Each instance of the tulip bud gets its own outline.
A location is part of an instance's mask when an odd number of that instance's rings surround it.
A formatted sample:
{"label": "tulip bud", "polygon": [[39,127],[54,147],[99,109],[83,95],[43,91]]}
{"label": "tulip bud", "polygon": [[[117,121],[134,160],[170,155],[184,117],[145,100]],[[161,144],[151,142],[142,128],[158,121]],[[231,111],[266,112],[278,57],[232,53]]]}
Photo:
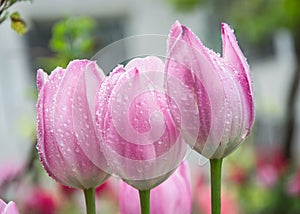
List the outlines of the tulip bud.
{"label": "tulip bud", "polygon": [[[176,214],[191,213],[192,209],[192,196],[190,174],[190,170],[187,162],[183,162],[175,172],[168,179],[158,186],[152,189],[150,202],[151,206],[150,214]],[[140,212],[139,195],[137,190],[123,182],[121,182],[119,190],[119,199],[121,214],[139,214]]]}
{"label": "tulip bud", "polygon": [[[233,32],[227,24],[222,23],[223,57],[204,46],[191,30],[177,22],[171,28],[169,36],[166,69],[168,76],[173,76],[183,82],[188,89],[194,92],[193,98],[198,109],[198,115],[199,127],[197,140],[188,142],[192,148],[209,159],[219,159],[224,157],[231,153],[237,146],[241,144],[250,133],[254,120],[254,110],[253,91],[249,66],[246,59],[240,49]],[[167,82],[167,88],[170,93],[176,89],[171,83]]]}
{"label": "tulip bud", "polygon": [[66,69],[56,68],[49,76],[41,70],[38,70],[37,77],[38,94],[37,109],[37,133],[38,140],[37,147],[42,165],[51,177],[66,186],[77,188],[86,189],[98,186],[108,178],[108,174],[98,168],[95,164],[105,160],[100,150],[100,143],[95,133],[93,112],[94,110],[94,102],[96,91],[102,82],[105,76],[96,63],[88,60],[76,60],[69,63]]}
{"label": "tulip bud", "polygon": [[176,128],[174,120],[181,120],[174,115],[169,110],[167,100],[167,95],[164,89],[164,63],[157,57],[151,56],[144,58],[136,58],[129,62],[125,67],[121,66],[116,67],[107,79],[102,84],[97,96],[96,105],[96,125],[99,136],[103,139],[103,144],[102,149],[109,163],[108,170],[120,177],[128,183],[140,190],[147,190],[156,186],[165,180],[174,170],[184,158],[186,151],[186,146],[181,135],[180,130]]}

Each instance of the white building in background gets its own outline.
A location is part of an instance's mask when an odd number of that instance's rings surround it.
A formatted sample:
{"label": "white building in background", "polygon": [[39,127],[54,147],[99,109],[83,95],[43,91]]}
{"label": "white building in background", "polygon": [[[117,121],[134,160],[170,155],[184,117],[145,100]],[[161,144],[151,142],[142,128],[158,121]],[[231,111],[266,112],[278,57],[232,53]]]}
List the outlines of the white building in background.
{"label": "white building in background", "polygon": [[[163,0],[130,0],[126,1],[122,0],[112,0],[108,1],[100,0],[96,1],[88,0],[84,1],[64,0],[40,1],[36,0],[31,3],[19,3],[14,9],[19,11],[31,28],[34,28],[33,21],[56,20],[69,16],[91,16],[100,20],[118,19],[122,21],[123,37],[145,34],[154,34],[167,35],[172,24],[177,20],[191,28],[203,40],[204,44],[210,39],[207,37],[209,29],[207,12],[203,9],[196,9],[188,13],[179,13],[175,11]],[[18,36],[9,28],[9,22],[6,22],[0,26],[0,149],[0,168],[7,161],[15,163],[15,160],[22,161],[26,157],[28,149],[32,142],[32,134],[35,129],[35,101],[32,97],[28,96],[30,90],[35,90],[35,71],[32,71],[26,38]],[[266,117],[265,123],[266,129],[266,141],[274,142],[271,128],[267,134],[268,129],[272,123],[278,123],[283,121],[284,105],[286,97],[286,89],[289,84],[291,74],[294,68],[294,60],[292,46],[288,34],[280,33],[275,40],[275,55],[268,57],[267,60],[250,62],[254,79],[256,94],[257,115]],[[146,48],[155,46],[155,44],[145,44],[141,43],[129,48]],[[114,41],[115,35],[111,35],[111,41]],[[136,50],[125,50],[128,52]]]}

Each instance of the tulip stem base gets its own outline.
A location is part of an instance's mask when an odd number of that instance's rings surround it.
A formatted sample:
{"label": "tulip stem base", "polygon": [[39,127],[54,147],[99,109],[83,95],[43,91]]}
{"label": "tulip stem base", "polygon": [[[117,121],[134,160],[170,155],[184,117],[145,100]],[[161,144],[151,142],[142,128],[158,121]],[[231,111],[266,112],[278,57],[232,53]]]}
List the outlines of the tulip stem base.
{"label": "tulip stem base", "polygon": [[89,188],[91,189],[84,189],[84,193],[86,206],[86,213],[89,214],[96,214],[95,199],[95,189],[93,188]]}
{"label": "tulip stem base", "polygon": [[224,159],[211,159],[210,162],[211,181],[211,206],[212,214],[220,214],[221,212],[221,182],[222,164],[222,160]]}
{"label": "tulip stem base", "polygon": [[139,190],[140,203],[141,209],[141,214],[150,214],[150,190]]}

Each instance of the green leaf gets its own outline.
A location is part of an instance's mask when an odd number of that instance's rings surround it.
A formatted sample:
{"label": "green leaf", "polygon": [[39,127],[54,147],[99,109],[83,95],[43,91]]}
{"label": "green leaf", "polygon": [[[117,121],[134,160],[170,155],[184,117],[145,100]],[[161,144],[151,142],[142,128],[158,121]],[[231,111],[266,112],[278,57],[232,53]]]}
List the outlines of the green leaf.
{"label": "green leaf", "polygon": [[82,58],[89,57],[93,53],[93,49],[95,41],[93,36],[96,24],[92,19],[85,17],[71,17],[62,20],[58,22],[53,26],[52,33],[52,37],[50,42],[50,46],[51,50],[57,53],[58,55],[67,57],[72,59],[75,58]]}
{"label": "green leaf", "polygon": [[11,23],[11,28],[17,32],[18,34],[22,35],[26,33],[27,31],[26,23],[24,21],[20,16],[18,12],[15,12],[10,15]]}

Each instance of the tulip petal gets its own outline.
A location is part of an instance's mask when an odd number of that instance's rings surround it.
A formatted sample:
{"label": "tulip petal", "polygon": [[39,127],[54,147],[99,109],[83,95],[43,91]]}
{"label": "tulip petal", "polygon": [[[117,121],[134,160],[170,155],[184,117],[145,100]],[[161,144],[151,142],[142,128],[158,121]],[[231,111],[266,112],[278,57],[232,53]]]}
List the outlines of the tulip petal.
{"label": "tulip petal", "polygon": [[246,105],[244,105],[245,112],[244,112],[247,116],[248,123],[246,132],[244,135],[244,139],[248,135],[251,129],[254,122],[255,113],[254,113],[253,90],[253,88],[251,80],[250,69],[246,59],[238,45],[237,41],[232,29],[226,23],[222,23],[222,31],[223,53],[223,58],[229,63],[234,66],[237,73],[236,77],[240,83],[241,89],[244,93],[243,94]]}
{"label": "tulip petal", "polygon": [[213,158],[221,158],[225,156],[225,153],[229,146],[236,145],[240,143],[240,137],[244,128],[244,121],[242,99],[240,92],[239,84],[234,77],[234,68],[226,64],[223,59],[215,55],[215,61],[218,65],[215,66],[220,66],[221,72],[222,73],[218,73],[220,77],[222,77],[226,101],[225,106],[226,106],[225,117],[226,117],[225,121],[225,127],[222,138],[221,142],[218,149],[214,154]]}
{"label": "tulip petal", "polygon": [[16,205],[15,202],[11,201],[7,204],[1,199],[0,200],[0,213],[3,214],[16,214],[20,213],[18,211],[18,209]]}
{"label": "tulip petal", "polygon": [[38,69],[37,74],[37,88],[39,93],[44,84],[48,79],[48,77],[47,73],[45,73],[42,69]]}
{"label": "tulip petal", "polygon": [[3,209],[4,211],[4,209],[6,205],[6,204],[1,198],[0,201],[0,209],[1,213]]}
{"label": "tulip petal", "polygon": [[[222,138],[225,127],[226,119],[225,115],[226,109],[225,102],[226,104],[226,95],[223,86],[223,82],[220,76],[221,68],[214,63],[209,50],[203,46],[199,39],[193,34],[191,30],[177,22],[172,27],[170,32],[168,44],[168,56],[167,58],[187,68],[192,72],[192,76],[187,79],[182,79],[182,81],[189,80],[185,84],[194,89],[197,90],[196,93],[204,94],[205,99],[198,99],[199,115],[210,115],[210,117],[203,117],[206,123],[200,124],[199,133],[206,133],[206,137],[199,139],[197,143],[193,148],[199,152],[205,154],[208,158],[212,157],[218,148]],[[209,106],[209,109],[199,109],[204,106]],[[208,129],[205,124],[209,124],[210,128]],[[173,72],[170,68],[168,72]],[[200,137],[204,135],[201,134]],[[201,141],[205,140],[205,142]]]}
{"label": "tulip petal", "polygon": [[[101,141],[105,141],[105,143],[100,144],[100,148],[106,158],[107,162],[111,163],[115,163],[113,158],[107,150],[111,151],[110,148],[110,144],[116,143],[116,139],[109,137],[107,130],[109,130],[112,121],[110,120],[111,116],[110,111],[111,113],[111,108],[108,104],[111,96],[111,92],[117,83],[119,76],[123,74],[125,70],[123,66],[119,65],[110,73],[110,77],[105,79],[104,80],[96,95],[95,110],[95,117],[96,129],[98,137]],[[102,162],[98,162],[97,165],[98,166],[105,171],[111,174],[115,174],[113,167],[109,165],[105,164],[104,166]]]}
{"label": "tulip petal", "polygon": [[54,135],[54,129],[52,125],[53,120],[52,113],[54,109],[54,96],[58,88],[58,84],[61,80],[65,71],[61,68],[56,68],[52,73],[48,80],[44,84],[43,89],[39,93],[37,104],[37,137],[38,141],[37,146],[38,151],[41,162],[48,174],[56,180],[62,183],[67,180],[67,176],[64,169],[65,163],[61,154],[57,147]]}
{"label": "tulip petal", "polygon": [[85,154],[97,167],[99,163],[106,164],[106,161],[100,150],[100,143],[95,132],[94,121],[94,114],[90,114],[95,111],[94,107],[95,99],[97,91],[103,80],[105,76],[95,62],[93,62],[87,65],[84,71],[80,72],[79,78],[75,88],[74,95],[72,110],[73,125],[74,127],[75,135],[80,146]]}
{"label": "tulip petal", "polygon": [[16,205],[15,202],[11,201],[7,204],[7,205],[5,209],[4,210],[3,214],[16,214],[20,213],[18,211],[18,209]]}
{"label": "tulip petal", "polygon": [[[81,74],[89,62],[88,60],[74,60],[67,66],[65,74],[60,84],[56,94],[56,103],[60,104],[55,105],[54,114],[54,126],[55,132],[54,132],[58,148],[63,155],[64,160],[69,167],[66,170],[70,176],[71,174],[75,180],[77,187],[86,189],[95,186],[99,183],[96,176],[99,174],[99,170],[89,159],[84,153],[81,147],[78,143],[76,134],[74,130],[73,113],[74,106],[73,106],[75,90]],[[93,131],[92,120],[90,120],[84,125],[88,131],[88,129],[92,129],[92,133],[88,137],[88,138],[92,137]],[[89,112],[89,109],[84,109],[82,105],[81,112],[83,117],[88,115],[82,112]],[[84,186],[89,185],[91,186]]]}
{"label": "tulip petal", "polygon": [[[95,61],[91,61],[86,67],[85,74],[86,85],[85,83],[86,89],[86,95],[89,107],[91,112],[95,112],[95,97],[97,89],[99,88],[102,82],[105,78],[105,74],[97,64]],[[95,114],[92,114],[93,120],[95,120],[94,115]]]}
{"label": "tulip petal", "polygon": [[99,89],[97,93],[97,102],[95,102],[95,109],[96,115],[95,122],[96,120],[96,125],[102,128],[98,128],[99,133],[102,139],[106,138],[106,134],[107,134],[105,130],[109,127],[110,123],[109,117],[108,114],[111,110],[108,105],[108,103],[110,99],[112,91],[115,86],[116,85],[120,75],[127,71],[122,67],[124,66],[119,65],[111,72],[110,77],[104,80]]}

